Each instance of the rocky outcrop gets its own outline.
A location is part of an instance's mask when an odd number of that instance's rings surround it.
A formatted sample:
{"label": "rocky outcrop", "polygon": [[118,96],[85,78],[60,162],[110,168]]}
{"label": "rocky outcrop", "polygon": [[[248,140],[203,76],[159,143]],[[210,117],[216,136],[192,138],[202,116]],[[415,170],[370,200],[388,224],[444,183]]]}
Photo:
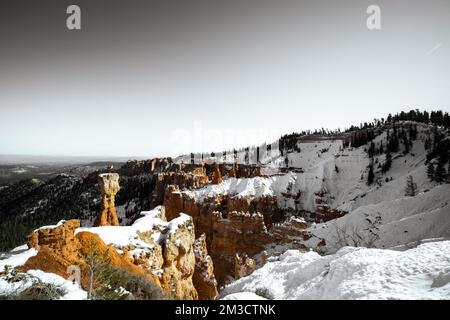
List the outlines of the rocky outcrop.
{"label": "rocky outcrop", "polygon": [[165,202],[166,190],[170,184],[178,187],[189,189],[198,188],[204,186],[209,183],[209,179],[207,175],[205,175],[200,172],[195,174],[191,173],[181,172],[167,172],[163,173],[159,173],[155,174],[155,186],[153,191],[151,195],[151,206],[152,208],[162,204]]}
{"label": "rocky outcrop", "polygon": [[342,217],[348,213],[349,212],[341,211],[336,209],[332,209],[327,205],[323,204],[321,205],[316,207],[315,218],[315,222],[318,223],[326,222],[335,219]]}
{"label": "rocky outcrop", "polygon": [[157,158],[152,160],[151,161],[151,169],[150,167],[151,172],[163,172],[168,171],[172,164],[172,159],[170,158]]}
{"label": "rocky outcrop", "polygon": [[239,178],[250,178],[260,176],[262,176],[261,171],[261,167],[258,165],[253,165],[239,164],[236,168],[236,177]]}
{"label": "rocky outcrop", "polygon": [[211,251],[219,253],[224,256],[233,257],[236,252],[244,252],[253,255],[260,252],[263,244],[273,241],[273,238],[269,234],[265,225],[263,217],[260,213],[255,213],[253,214],[234,211],[228,214],[227,218],[223,218],[221,212],[214,212],[212,227],[214,235],[211,241]]}
{"label": "rocky outcrop", "polygon": [[[79,220],[62,221],[56,225],[35,230],[29,237],[28,247],[38,249],[38,254],[28,260],[22,270],[38,269],[58,274],[68,279],[67,268],[72,265],[80,265],[82,273],[82,283],[85,288],[89,282],[85,258],[91,248],[95,247],[102,254],[106,254],[114,267],[124,269],[136,275],[144,277],[162,289],[167,298],[180,299],[198,299],[199,295],[195,286],[197,285],[202,298],[209,299],[217,295],[216,282],[214,277],[212,261],[207,252],[205,238],[202,237],[195,243],[195,230],[192,218],[186,215],[182,215],[171,221],[165,221],[165,210],[161,207],[144,214],[144,217],[136,221],[136,228],[132,226],[114,229],[96,228],[79,228]],[[102,239],[103,229],[110,238],[110,232],[117,232],[117,238],[128,237],[129,241],[123,244],[117,243],[107,244]]]}
{"label": "rocky outcrop", "polygon": [[195,238],[194,226],[191,218],[189,218],[180,223],[176,222],[175,226],[169,225],[168,231],[164,230],[164,239],[162,243],[163,255],[164,260],[162,277],[161,278],[162,286],[167,289],[174,298],[189,299],[197,299],[198,295],[193,283],[192,278],[194,274],[195,266],[195,257],[193,249]]}
{"label": "rocky outcrop", "polygon": [[65,278],[69,278],[68,267],[75,265],[80,266],[82,284],[85,289],[88,285],[89,281],[88,271],[86,261],[86,255],[94,250],[101,256],[107,256],[112,266],[126,270],[131,273],[145,278],[162,288],[158,277],[131,263],[124,256],[119,254],[115,248],[107,245],[101,240],[99,236],[90,232],[82,232],[75,234],[76,227],[79,227],[79,220],[71,220],[67,221],[62,221],[55,226],[45,227],[34,231],[28,238],[28,247],[38,250],[37,254],[29,259],[20,269],[24,271],[35,269],[57,274]]}
{"label": "rocky outcrop", "polygon": [[237,251],[251,255],[260,253],[268,243],[282,241],[283,234],[273,234],[268,232],[266,220],[270,226],[274,218],[281,217],[282,213],[277,206],[276,197],[264,196],[257,198],[253,196],[243,197],[236,197],[220,194],[212,197],[208,197],[199,202],[187,192],[182,192],[176,185],[170,185],[166,190],[164,205],[166,209],[166,214],[168,219],[176,218],[181,212],[188,214],[193,217],[197,237],[205,232],[208,251],[213,259],[216,278],[219,284],[223,284],[228,276],[233,276],[234,256]]}
{"label": "rocky outcrop", "polygon": [[237,163],[233,163],[232,167],[228,174],[229,177],[233,177],[236,178],[237,176],[237,168],[238,164]]}
{"label": "rocky outcrop", "polygon": [[166,217],[170,220],[178,217],[181,212],[185,212],[184,207],[184,194],[180,190],[178,186],[174,185],[169,185],[166,189],[164,199],[164,205]]}
{"label": "rocky outcrop", "polygon": [[258,197],[252,196],[240,197],[236,197],[232,195],[225,195],[219,194],[205,198],[200,203],[188,193],[181,191],[177,185],[168,185],[165,192],[164,203],[166,210],[167,218],[172,219],[178,216],[179,213],[184,212],[194,217],[198,235],[205,233],[209,236],[208,231],[211,221],[210,216],[215,211],[222,212],[225,216],[229,213],[234,211],[238,212],[259,213],[263,214],[264,222],[267,227],[271,227],[272,223],[282,221],[284,217],[284,211],[278,207],[276,196],[262,196]]}
{"label": "rocky outcrop", "polygon": [[220,169],[218,165],[216,165],[212,181],[212,184],[218,184],[222,183],[223,179],[222,180],[222,175]]}
{"label": "rocky outcrop", "polygon": [[263,266],[268,262],[269,256],[266,250],[265,250],[261,252],[261,265]]}
{"label": "rocky outcrop", "polygon": [[175,186],[171,186],[167,189],[165,204],[167,217],[174,218],[183,212],[192,216],[196,227],[197,236],[205,232],[208,250],[214,262],[215,275],[219,284],[224,283],[228,276],[233,276],[234,260],[235,252],[242,252],[251,255],[257,254],[263,250],[266,244],[279,241],[283,237],[270,234],[267,229],[264,216],[260,213],[256,212],[256,208],[260,208],[270,213],[270,209],[276,210],[276,199],[263,198],[255,199],[254,197],[240,198],[221,195],[204,199],[201,204],[187,194],[181,191]]}
{"label": "rocky outcrop", "polygon": [[38,250],[42,247],[47,247],[51,249],[56,251],[60,251],[66,256],[67,254],[76,250],[75,229],[80,227],[80,221],[75,219],[74,220],[64,221],[59,222],[56,226],[44,227],[40,228],[36,230],[29,236],[27,241],[28,247]]}
{"label": "rocky outcrop", "polygon": [[265,224],[270,227],[274,220],[278,221],[282,220],[283,216],[283,211],[278,208],[277,202],[277,198],[274,196],[261,196],[257,198],[253,196],[248,196],[246,197],[227,197],[226,204],[227,208],[227,212],[231,212],[235,211],[240,212],[256,213],[258,212],[263,214]]}
{"label": "rocky outcrop", "polygon": [[264,222],[263,216],[259,213],[249,214],[251,213],[232,212],[227,215],[227,218],[223,218],[221,212],[214,212],[212,216],[212,237],[210,247],[210,253],[213,258],[216,277],[220,284],[224,283],[229,275],[234,275],[230,272],[234,270],[236,253],[242,253],[251,256],[255,255],[263,251],[266,244],[280,242],[280,238],[268,232]]}
{"label": "rocky outcrop", "polygon": [[119,222],[117,216],[115,206],[115,196],[120,189],[119,182],[119,175],[116,173],[107,173],[105,174],[100,174],[98,178],[98,182],[100,187],[102,197],[101,202],[101,211],[94,222],[94,226],[118,226]]}
{"label": "rocky outcrop", "polygon": [[260,167],[255,165],[233,164],[208,164],[204,163],[198,164],[174,164],[170,158],[162,158],[160,159],[154,159],[149,162],[136,161],[127,163],[125,172],[142,173],[148,174],[152,176],[152,186],[150,192],[150,209],[166,203],[165,196],[167,195],[166,190],[169,185],[176,185],[180,190],[189,189],[197,189],[211,183],[216,184],[222,182],[224,176],[230,176],[240,178],[248,178],[262,175]]}
{"label": "rocky outcrop", "polygon": [[193,282],[196,289],[198,293],[199,299],[204,300],[214,299],[218,295],[217,286],[217,282],[215,278],[214,271],[213,260],[208,254],[206,242],[206,235],[202,234],[199,238],[195,240],[194,245],[194,251],[196,263],[195,266],[195,270],[193,278]]}
{"label": "rocky outcrop", "polygon": [[129,160],[123,165],[119,168],[118,173],[122,176],[133,176],[147,174],[151,174],[172,171],[176,171],[177,166],[170,157],[165,157],[163,158],[156,158],[149,160]]}
{"label": "rocky outcrop", "polygon": [[240,279],[238,278],[244,277],[252,273],[256,268],[256,261],[248,256],[247,254],[243,254],[241,257],[237,252],[234,258],[234,275],[235,279]]}

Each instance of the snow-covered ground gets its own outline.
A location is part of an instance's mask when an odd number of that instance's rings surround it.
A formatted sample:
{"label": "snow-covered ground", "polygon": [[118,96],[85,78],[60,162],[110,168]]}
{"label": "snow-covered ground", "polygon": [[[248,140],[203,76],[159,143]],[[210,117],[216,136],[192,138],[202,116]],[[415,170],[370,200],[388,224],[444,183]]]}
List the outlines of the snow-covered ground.
{"label": "snow-covered ground", "polygon": [[28,249],[28,245],[22,245],[12,250],[8,253],[1,257],[0,262],[0,272],[7,266],[14,267],[23,265],[29,258],[36,255],[37,251],[34,249]]}
{"label": "snow-covered ground", "polygon": [[25,273],[26,278],[20,281],[15,282],[11,282],[0,276],[0,294],[3,295],[13,294],[18,291],[22,291],[24,290],[33,284],[33,278],[37,278],[44,283],[51,284],[60,288],[65,292],[58,300],[83,300],[87,298],[87,292],[82,289],[79,284],[75,283],[71,281],[67,280],[60,276],[52,273],[47,273],[40,270],[30,270]]}
{"label": "snow-covered ground", "polygon": [[400,246],[414,246],[427,239],[443,238],[450,239],[450,184],[445,184],[436,187],[427,192],[423,192],[413,197],[404,196],[394,200],[382,201],[378,203],[359,207],[342,218],[311,226],[308,230],[315,236],[304,244],[314,248],[320,239],[325,239],[327,245],[321,249],[331,253],[346,245],[369,246],[380,248],[388,248]]}
{"label": "snow-covered ground", "polygon": [[281,255],[278,261],[270,262],[246,277],[240,279],[226,286],[222,294],[223,299],[253,299],[259,292],[264,298],[281,299],[450,299],[450,241],[442,241],[423,244],[415,248],[403,251],[346,247],[331,255],[322,256],[314,252],[303,252],[290,250]]}

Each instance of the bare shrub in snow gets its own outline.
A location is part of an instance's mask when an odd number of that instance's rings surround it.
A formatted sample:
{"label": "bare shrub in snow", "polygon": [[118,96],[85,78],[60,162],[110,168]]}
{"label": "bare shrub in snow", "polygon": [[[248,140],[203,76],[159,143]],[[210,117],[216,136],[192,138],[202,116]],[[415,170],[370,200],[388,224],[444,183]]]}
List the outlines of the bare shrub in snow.
{"label": "bare shrub in snow", "polygon": [[270,300],[274,300],[274,298],[272,294],[270,292],[268,288],[262,287],[264,288],[258,288],[255,290],[255,294],[266,299]]}
{"label": "bare shrub in snow", "polygon": [[351,246],[358,247],[363,240],[363,237],[360,235],[356,226],[352,226],[351,228],[347,225],[340,227],[336,224],[334,226],[335,230],[334,235],[334,242],[335,244],[338,248],[346,246]]}
{"label": "bare shrub in snow", "polygon": [[131,294],[130,299],[141,300],[160,300],[165,298],[162,292],[156,285],[142,277],[137,276],[129,274],[125,270],[126,276],[125,274],[126,280],[125,289]]}
{"label": "bare shrub in snow", "polygon": [[43,282],[38,278],[34,276],[33,280],[32,285],[19,292],[18,297],[21,300],[55,300],[61,297],[66,294],[66,290],[61,286]]}
{"label": "bare shrub in snow", "polygon": [[13,269],[12,270],[5,266],[5,269],[2,273],[3,279],[10,283],[15,283],[22,282],[31,283],[28,285],[22,286],[11,292],[0,294],[0,300],[55,300],[60,298],[68,292],[62,286],[51,283],[44,282],[39,278],[33,275]]}
{"label": "bare shrub in snow", "polygon": [[381,224],[381,216],[377,216],[374,218],[367,216],[366,215],[367,227],[362,229],[358,229],[358,227],[354,225],[350,226],[349,225],[345,225],[341,227],[337,224],[334,224],[335,231],[334,234],[334,242],[337,248],[340,248],[346,246],[361,247],[372,248],[376,247],[376,243],[379,239],[379,231]]}

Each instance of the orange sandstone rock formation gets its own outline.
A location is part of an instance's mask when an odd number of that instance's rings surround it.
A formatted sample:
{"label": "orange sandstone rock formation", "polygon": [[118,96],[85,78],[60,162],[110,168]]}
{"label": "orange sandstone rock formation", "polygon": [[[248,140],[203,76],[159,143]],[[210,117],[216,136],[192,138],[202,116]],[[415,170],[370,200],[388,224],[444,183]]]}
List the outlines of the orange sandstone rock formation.
{"label": "orange sandstone rock formation", "polygon": [[[55,226],[44,227],[34,231],[28,238],[28,247],[38,250],[37,256],[32,257],[21,267],[22,271],[37,269],[57,274],[65,278],[69,277],[68,268],[73,265],[77,265],[81,267],[82,285],[86,288],[89,283],[88,271],[85,257],[94,246],[100,255],[106,254],[114,267],[124,269],[133,274],[144,277],[161,288],[167,298],[180,299],[213,299],[217,294],[217,283],[215,279],[212,260],[207,251],[205,235],[196,240],[193,219],[185,214],[171,221],[166,221],[164,207],[160,207],[146,214],[148,224],[140,224],[140,228],[128,235],[131,241],[125,245],[119,244],[106,244],[94,231],[101,235],[102,227],[96,228],[77,229],[80,225],[79,220],[62,221]],[[119,227],[110,232],[128,232]],[[144,225],[148,225],[149,230],[145,230]]]}
{"label": "orange sandstone rock formation", "polygon": [[218,184],[222,183],[223,180],[222,177],[219,165],[216,165],[212,181],[212,184]]}
{"label": "orange sandstone rock formation", "polygon": [[237,253],[236,252],[234,259],[234,273],[235,279],[240,279],[238,278],[244,277],[252,273],[256,268],[256,264],[255,260],[251,258],[246,254],[244,254],[241,256]]}
{"label": "orange sandstone rock formation", "polygon": [[237,169],[238,171],[237,167],[238,165],[237,163],[233,163],[232,167],[229,173],[228,174],[229,177],[233,177],[236,178],[237,176]]}
{"label": "orange sandstone rock formation", "polygon": [[189,299],[198,299],[198,295],[193,283],[192,278],[194,274],[195,266],[195,257],[193,247],[195,239],[195,233],[192,218],[184,222],[180,225],[165,232],[165,238],[162,245],[164,262],[161,280],[163,288],[166,288],[174,298]]}
{"label": "orange sandstone rock formation", "polygon": [[101,211],[94,222],[94,226],[118,226],[119,222],[117,216],[115,206],[115,196],[120,189],[119,182],[119,175],[116,173],[108,173],[104,174],[100,174],[98,180],[101,191],[102,196],[101,205]]}
{"label": "orange sandstone rock formation", "polygon": [[214,272],[219,285],[223,284],[229,275],[234,275],[234,257],[236,252],[245,253],[251,256],[261,253],[268,244],[280,244],[285,243],[295,249],[304,249],[303,245],[292,240],[292,238],[299,238],[307,236],[305,229],[307,225],[299,220],[294,220],[280,224],[273,224],[271,220],[280,221],[282,214],[277,205],[277,198],[273,196],[263,196],[256,198],[252,196],[238,197],[231,195],[218,194],[201,199],[195,199],[191,193],[182,191],[176,186],[167,186],[164,203],[168,219],[173,219],[183,212],[193,217],[197,237],[205,232],[208,251],[214,262]]}
{"label": "orange sandstone rock formation", "polygon": [[184,196],[177,185],[169,185],[166,189],[164,199],[164,204],[166,217],[170,220],[178,217],[181,212],[185,212],[184,207]]}
{"label": "orange sandstone rock formation", "polygon": [[210,299],[214,299],[218,295],[217,286],[217,282],[215,278],[213,262],[211,258],[208,254],[206,243],[206,237],[203,233],[199,238],[195,240],[194,245],[194,251],[196,262],[195,266],[195,270],[193,278],[193,282],[196,289],[198,293],[199,299],[203,300]]}
{"label": "orange sandstone rock formation", "polygon": [[20,270],[25,271],[35,269],[57,274],[67,279],[71,275],[67,272],[69,267],[75,265],[80,265],[82,285],[86,288],[89,281],[87,266],[85,259],[86,256],[94,247],[99,255],[106,255],[114,267],[126,270],[133,274],[144,277],[158,286],[162,288],[158,277],[133,264],[117,252],[116,248],[107,245],[95,234],[88,232],[81,232],[75,235],[75,229],[80,225],[79,220],[71,220],[67,221],[62,221],[57,225],[53,227],[44,227],[33,232],[28,238],[28,247],[38,250],[37,255],[29,258],[23,266],[19,267]]}
{"label": "orange sandstone rock formation", "polygon": [[183,172],[166,172],[155,174],[155,187],[152,193],[151,198],[151,206],[152,208],[163,204],[168,186],[173,185],[178,187],[190,189],[194,188],[198,188],[204,186],[210,182],[208,176],[202,174],[198,171],[196,174]]}
{"label": "orange sandstone rock formation", "polygon": [[36,230],[30,235],[28,237],[28,247],[38,250],[42,247],[47,247],[53,250],[62,252],[64,256],[66,256],[77,249],[74,232],[76,228],[80,228],[80,221],[75,219],[66,221],[62,220],[55,226],[43,227]]}
{"label": "orange sandstone rock formation", "polygon": [[269,256],[266,250],[265,250],[261,252],[261,265],[263,266],[268,262]]}

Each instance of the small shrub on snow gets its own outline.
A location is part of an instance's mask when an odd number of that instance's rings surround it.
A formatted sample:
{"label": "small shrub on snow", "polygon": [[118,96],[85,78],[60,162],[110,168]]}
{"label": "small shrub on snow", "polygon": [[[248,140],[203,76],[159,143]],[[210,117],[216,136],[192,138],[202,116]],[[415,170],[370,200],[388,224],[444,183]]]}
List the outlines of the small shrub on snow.
{"label": "small shrub on snow", "polygon": [[88,299],[99,300],[123,300],[127,299],[150,300],[157,300],[163,298],[161,290],[152,283],[142,277],[131,274],[125,270],[119,269],[112,266],[110,259],[105,251],[102,255],[94,245],[85,257],[87,263],[89,272]]}
{"label": "small shrub on snow", "polygon": [[162,293],[160,289],[154,284],[142,277],[126,273],[126,282],[125,289],[131,294],[130,299],[143,300],[160,300],[164,298]]}
{"label": "small shrub on snow", "polygon": [[[14,269],[10,270],[7,266],[1,274],[4,280],[10,283],[15,283],[24,282],[24,285],[11,292],[0,294],[0,300],[55,300],[60,298],[66,294],[67,292],[62,286],[44,282],[37,277]],[[32,283],[30,285],[26,285],[27,281]]]}
{"label": "small shrub on snow", "polygon": [[106,250],[102,254],[94,244],[85,256],[85,260],[87,264],[89,280],[87,291],[87,298],[90,300],[119,300],[128,298],[128,293],[123,289],[123,285],[127,282],[124,273],[111,265],[111,261]]}
{"label": "small shrub on snow", "polygon": [[255,290],[255,294],[259,296],[269,300],[273,300],[274,298],[273,296],[267,288],[258,288]]}
{"label": "small shrub on snow", "polygon": [[60,298],[67,293],[65,289],[61,286],[43,282],[38,278],[33,278],[33,282],[32,285],[19,292],[18,297],[19,300],[55,300]]}
{"label": "small shrub on snow", "polygon": [[25,280],[30,276],[25,273],[17,271],[19,270],[14,269],[10,269],[10,268],[7,264],[4,268],[4,271],[0,272],[0,276],[2,276],[6,281],[10,283],[14,283],[19,282]]}

